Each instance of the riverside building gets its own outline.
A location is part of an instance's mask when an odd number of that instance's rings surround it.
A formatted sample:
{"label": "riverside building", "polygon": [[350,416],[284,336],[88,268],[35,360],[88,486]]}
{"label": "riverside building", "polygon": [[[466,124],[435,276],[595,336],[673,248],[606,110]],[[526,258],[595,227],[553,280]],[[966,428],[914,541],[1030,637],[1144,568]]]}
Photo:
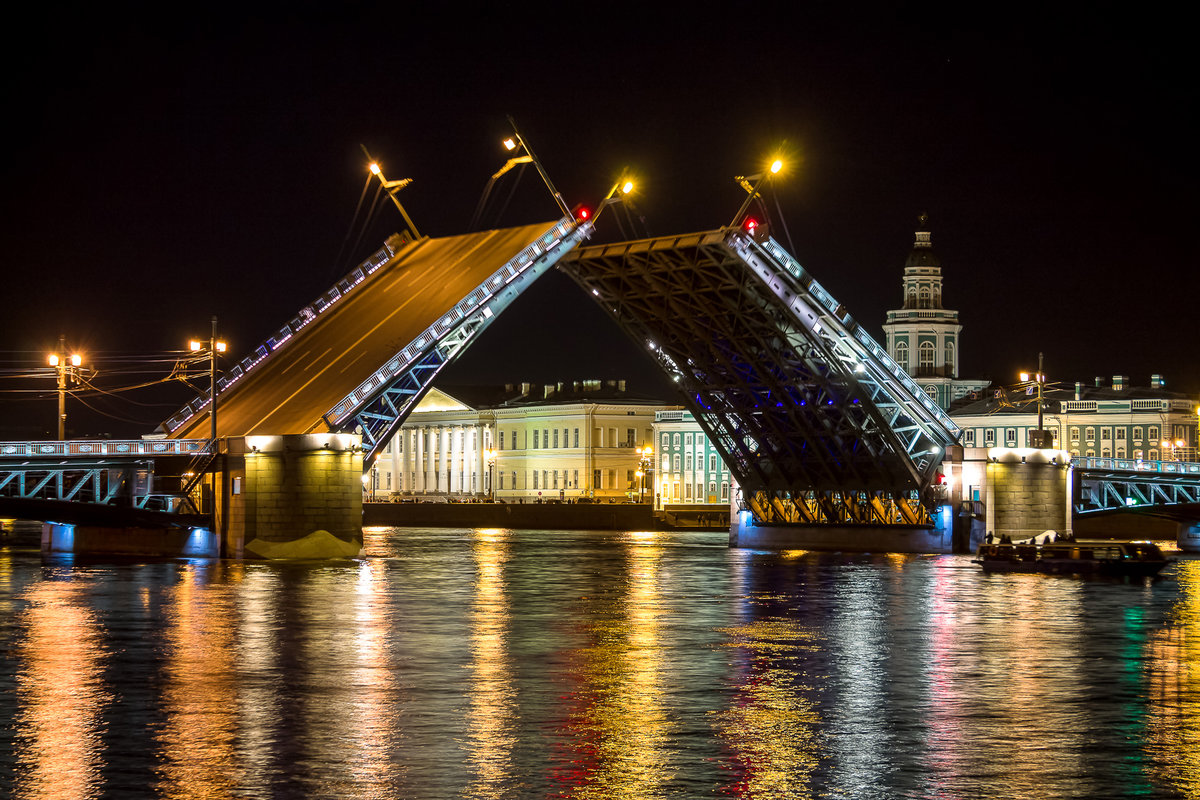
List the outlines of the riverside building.
{"label": "riverside building", "polygon": [[888,354],[913,377],[926,393],[944,409],[948,409],[953,401],[988,387],[989,381],[959,379],[959,338],[962,328],[956,311],[943,307],[943,283],[940,260],[933,251],[927,215],[921,214],[913,247],[906,260],[902,284],[904,302],[901,308],[888,311],[884,328]]}
{"label": "riverside building", "polygon": [[639,448],[651,443],[655,412],[670,407],[659,400],[627,394],[625,381],[586,380],[563,384],[510,384],[503,387],[449,387],[431,390],[384,449],[368,474],[368,487],[378,499],[441,497],[456,499],[479,499],[491,496],[507,502],[578,501],[618,502],[639,497]]}

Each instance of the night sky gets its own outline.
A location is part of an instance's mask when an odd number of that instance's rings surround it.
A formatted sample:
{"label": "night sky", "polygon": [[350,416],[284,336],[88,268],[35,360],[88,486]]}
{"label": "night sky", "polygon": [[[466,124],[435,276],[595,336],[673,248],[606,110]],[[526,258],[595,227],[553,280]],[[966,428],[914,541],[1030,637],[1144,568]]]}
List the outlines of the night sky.
{"label": "night sky", "polygon": [[[701,4],[490,5],[486,13],[450,3],[445,14],[398,3],[380,7],[295,4],[269,15],[194,7],[189,18],[43,7],[6,50],[3,247],[5,300],[0,329],[3,370],[10,375],[41,365],[61,334],[91,357],[112,388],[155,378],[119,372],[133,358],[162,357],[207,331],[212,314],[240,358],[403,225],[388,206],[361,236],[350,228],[367,174],[360,144],[368,147],[390,177],[414,179],[400,196],[423,235],[466,233],[487,180],[507,157],[499,145],[512,114],[569,204],[596,204],[624,167],[641,176],[633,215],[606,212],[597,241],[623,238],[615,222],[655,236],[708,229],[728,223],[744,197],[732,176],[754,172],[781,147],[790,165],[769,204],[783,212],[772,233],[876,337],[887,310],[901,305],[901,274],[919,214],[927,212],[946,281],[946,304],[961,311],[961,376],[1011,381],[1044,350],[1049,379],[1067,382],[1124,373],[1143,386],[1158,371],[1173,390],[1200,393],[1197,335],[1196,147],[1194,142],[1195,70],[1181,19],[1103,16],[1083,6],[1053,14],[1010,6],[947,12],[934,5],[734,4],[718,15]],[[455,382],[628,377],[645,392],[666,389],[648,360],[565,277],[554,273],[527,294],[446,377]],[[189,395],[179,385],[89,400],[110,417],[94,417],[72,405],[74,434],[147,432]],[[15,387],[53,389],[48,375],[39,382],[0,382],[0,439],[54,428],[53,394],[17,394]],[[506,207],[491,206],[488,228],[553,220],[557,209],[532,170],[525,172]]]}

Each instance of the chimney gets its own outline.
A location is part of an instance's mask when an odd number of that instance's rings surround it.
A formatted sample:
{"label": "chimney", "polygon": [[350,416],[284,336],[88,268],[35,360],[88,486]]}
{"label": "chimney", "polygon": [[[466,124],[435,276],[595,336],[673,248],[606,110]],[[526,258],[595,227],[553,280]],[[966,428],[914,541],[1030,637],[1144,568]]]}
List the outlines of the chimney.
{"label": "chimney", "polygon": [[1096,376],[1094,380],[1096,388],[1103,388],[1104,384],[1104,378],[1101,376]]}
{"label": "chimney", "polygon": [[555,392],[555,387],[553,384],[543,385],[544,392],[543,399],[548,399],[554,396]]}
{"label": "chimney", "polygon": [[623,394],[626,390],[626,380],[620,380],[616,383],[618,383],[618,391]]}
{"label": "chimney", "polygon": [[1082,400],[1082,382],[1077,381],[1075,384],[1075,400]]}
{"label": "chimney", "polygon": [[521,382],[521,389],[522,395],[527,396],[531,390],[532,384],[528,382]]}
{"label": "chimney", "polygon": [[1126,387],[1126,383],[1128,380],[1128,376],[1118,375],[1114,375],[1112,381],[1112,388],[1117,391],[1123,391]]}
{"label": "chimney", "polygon": [[1151,388],[1158,389],[1165,389],[1165,380],[1161,374],[1151,374]]}
{"label": "chimney", "polygon": [[505,392],[511,394],[514,390],[514,384],[508,382],[505,386]]}

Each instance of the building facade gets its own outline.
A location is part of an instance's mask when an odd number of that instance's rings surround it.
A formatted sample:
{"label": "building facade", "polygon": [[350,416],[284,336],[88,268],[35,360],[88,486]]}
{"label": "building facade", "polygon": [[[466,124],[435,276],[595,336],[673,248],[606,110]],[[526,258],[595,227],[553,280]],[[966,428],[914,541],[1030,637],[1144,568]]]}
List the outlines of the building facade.
{"label": "building facade", "polygon": [[637,499],[640,489],[638,448],[652,443],[655,412],[668,407],[660,401],[626,394],[624,381],[581,381],[570,384],[535,385],[431,390],[383,450],[368,475],[368,486],[377,496],[434,496],[460,499],[493,497],[507,502],[574,501],[585,498],[603,502]]}
{"label": "building facade", "polygon": [[[1153,375],[1149,387],[1133,387],[1126,376],[1113,376],[1111,385],[1098,377],[1090,387],[1077,382],[1073,390],[1052,385],[1045,388],[1042,425],[1051,435],[1051,447],[1067,451],[1073,456],[1143,460],[1197,461],[1197,405],[1185,395],[1168,392],[1160,375]],[[968,447],[1031,447],[1031,434],[1038,426],[1036,390],[1023,389],[1015,392],[999,388],[988,391],[989,397],[954,409],[950,415],[962,430],[962,443]]]}
{"label": "building facade", "polygon": [[656,444],[654,484],[656,507],[672,504],[728,504],[736,485],[721,456],[708,439],[690,411],[678,409],[657,411],[654,422],[654,440]]}
{"label": "building facade", "polygon": [[943,304],[943,282],[940,260],[933,251],[927,215],[921,214],[913,247],[906,261],[902,283],[903,304],[900,309],[888,311],[884,329],[888,354],[912,376],[922,389],[944,409],[948,409],[953,401],[986,387],[987,381],[959,379],[959,339],[962,327],[958,320],[958,311],[945,308]]}

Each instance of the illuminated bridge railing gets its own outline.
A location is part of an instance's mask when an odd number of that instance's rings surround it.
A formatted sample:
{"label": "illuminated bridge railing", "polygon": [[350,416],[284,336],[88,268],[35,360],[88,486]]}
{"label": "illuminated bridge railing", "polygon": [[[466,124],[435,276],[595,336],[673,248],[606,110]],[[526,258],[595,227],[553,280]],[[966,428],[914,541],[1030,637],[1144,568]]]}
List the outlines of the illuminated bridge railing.
{"label": "illuminated bridge railing", "polygon": [[[382,247],[315,300],[300,310],[296,317],[261,344],[248,356],[230,369],[226,375],[217,381],[218,395],[234,384],[261,363],[302,329],[352,291],[368,277],[391,260],[406,241],[394,233]],[[205,395],[196,398],[165,423],[167,433],[173,432],[193,417],[205,411],[210,401],[209,396]]]}
{"label": "illuminated bridge railing", "polygon": [[945,430],[957,435],[959,428],[948,415],[877,342],[850,317],[846,309],[784,249],[773,239],[769,238],[759,245],[786,269],[819,302],[826,312],[835,317],[845,326],[851,329],[852,336],[893,379],[904,387],[923,408],[928,415],[936,419]]}
{"label": "illuminated bridge railing", "polygon": [[431,348],[442,340],[463,321],[481,313],[488,320],[502,308],[493,311],[490,304],[505,287],[522,277],[545,254],[553,250],[576,228],[572,219],[563,219],[498,269],[349,394],[324,416],[329,425],[336,429],[346,424],[356,410],[416,364]]}
{"label": "illuminated bridge railing", "polygon": [[93,440],[0,442],[0,459],[94,459],[103,457],[116,458],[127,458],[147,456],[194,455],[207,453],[208,441],[192,439],[170,440],[133,440]]}
{"label": "illuminated bridge railing", "polygon": [[1136,473],[1156,473],[1174,476],[1193,475],[1200,479],[1200,463],[1176,461],[1154,461],[1138,459],[1101,458],[1073,456],[1071,465],[1077,470],[1093,470],[1126,471]]}

